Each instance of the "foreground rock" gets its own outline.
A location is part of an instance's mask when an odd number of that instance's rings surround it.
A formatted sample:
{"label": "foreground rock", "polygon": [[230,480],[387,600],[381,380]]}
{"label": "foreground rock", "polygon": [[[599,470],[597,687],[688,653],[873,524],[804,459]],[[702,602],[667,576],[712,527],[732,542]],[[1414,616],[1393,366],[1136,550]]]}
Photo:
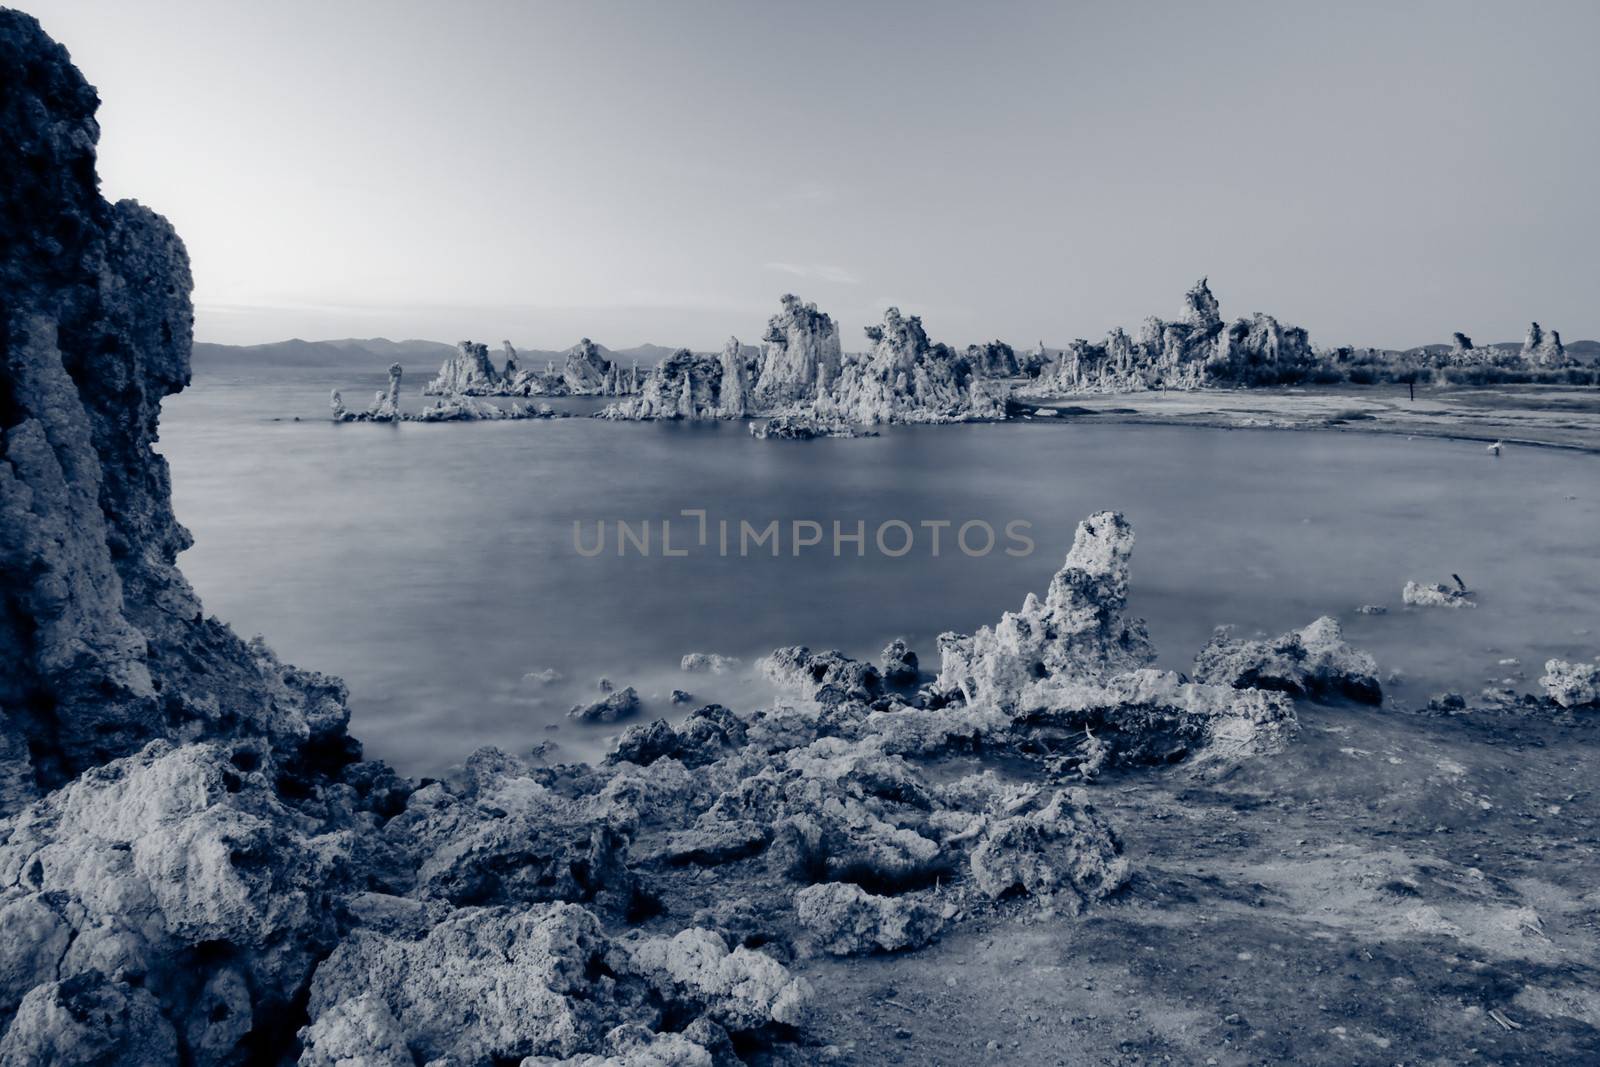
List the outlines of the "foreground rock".
{"label": "foreground rock", "polygon": [[971,635],[945,634],[940,637],[941,666],[935,688],[969,706],[994,706],[1020,722],[1037,727],[1035,746],[1091,776],[1107,764],[1155,762],[1200,752],[1229,759],[1281,749],[1294,729],[1293,708],[1283,696],[1253,688],[1185,682],[1173,673],[1147,669],[1156,656],[1143,621],[1124,617],[1134,531],[1120,514],[1102,511],[1079,524],[1072,548],[1042,602],[1030,593],[1020,610]]}
{"label": "foreground rock", "polygon": [[1544,674],[1539,680],[1550,699],[1563,708],[1595,707],[1600,706],[1600,664],[1577,663],[1551,659],[1545,665]]}
{"label": "foreground rock", "polygon": [[1212,640],[1195,658],[1196,681],[1228,685],[1238,689],[1257,688],[1319,698],[1338,696],[1369,704],[1382,703],[1382,690],[1377,678],[1377,662],[1367,653],[1352,649],[1343,639],[1342,628],[1334,618],[1325,615],[1301,630],[1292,631],[1270,641],[1234,641],[1227,627],[1219,628]]}

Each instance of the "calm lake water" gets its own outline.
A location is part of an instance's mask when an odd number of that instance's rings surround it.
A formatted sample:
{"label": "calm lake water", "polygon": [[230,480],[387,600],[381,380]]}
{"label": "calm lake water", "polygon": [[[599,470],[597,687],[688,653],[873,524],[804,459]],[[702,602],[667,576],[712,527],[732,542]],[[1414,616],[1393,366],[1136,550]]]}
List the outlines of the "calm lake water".
{"label": "calm lake water", "polygon": [[[1390,694],[1413,704],[1446,687],[1469,692],[1522,669],[1531,690],[1546,657],[1596,654],[1600,472],[1595,457],[1515,447],[1495,461],[1478,443],[1380,436],[1098,425],[1088,420],[894,429],[877,438],[799,443],[753,441],[742,424],[618,424],[583,418],[476,425],[334,425],[326,420],[327,387],[339,384],[352,406],[365,405],[382,376],[333,372],[248,377],[201,368],[192,387],[164,404],[160,449],[171,462],[176,512],[197,540],[179,562],[209,609],[247,637],[262,632],[285,661],[343,676],[351,688],[354,732],[372,754],[415,774],[438,772],[485,743],[517,750],[554,738],[570,758],[594,756],[617,728],[574,726],[564,714],[573,703],[597,698],[599,677],[639,688],[650,713],[669,715],[672,688],[748,709],[771,696],[754,680],[679,673],[681,655],[706,650],[751,661],[778,645],[803,643],[872,658],[889,639],[904,635],[933,667],[938,632],[974,629],[1048,585],[1081,518],[1104,507],[1124,510],[1137,529],[1131,607],[1148,620],[1164,666],[1184,670],[1217,623],[1273,634],[1334,613],[1351,640],[1406,677]],[[1399,591],[1407,578],[1448,581],[1454,571],[1480,594],[1477,611],[1402,610]],[[782,523],[783,555],[738,556],[738,520]],[[974,559],[952,545],[954,526],[987,521],[999,535],[993,552]],[[616,555],[615,520],[652,522],[651,556]],[[917,539],[898,559],[879,553],[872,531],[891,519],[908,523]],[[866,555],[831,553],[833,521],[867,528]],[[794,520],[822,523],[825,543],[790,555]],[[590,547],[598,519],[607,522],[606,552],[589,559],[574,549],[574,522]],[[1033,553],[1007,556],[1004,526],[1028,522]],[[666,518],[685,557],[662,557],[659,522]],[[699,547],[697,522],[679,512],[707,509],[710,544]],[[936,557],[925,522],[951,521]],[[717,520],[733,524],[729,556],[718,553]],[[546,686],[523,676],[547,668],[563,678]],[[1355,614],[1366,603],[1389,605],[1386,617]],[[899,551],[904,531],[886,530],[887,548]]]}

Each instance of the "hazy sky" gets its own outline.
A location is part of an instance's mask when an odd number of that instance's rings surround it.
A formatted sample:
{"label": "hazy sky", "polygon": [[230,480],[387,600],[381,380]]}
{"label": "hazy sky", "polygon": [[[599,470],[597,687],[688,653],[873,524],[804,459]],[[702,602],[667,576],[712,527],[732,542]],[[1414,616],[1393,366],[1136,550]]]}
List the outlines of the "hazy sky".
{"label": "hazy sky", "polygon": [[1463,329],[1481,342],[1519,338],[1532,317],[1574,339],[1600,335],[1600,62],[1600,3],[919,3],[105,2],[22,0],[101,90],[101,177],[108,197],[136,197],[174,220],[194,259],[198,338],[230,342],[379,335],[564,347],[585,333],[617,348],[645,341],[712,348],[732,333],[754,341],[781,293],[794,290],[835,315],[851,350],[888,303],[920,313],[935,339],[1059,343],[1176,310],[1184,288],[1207,274],[1227,316],[1263,310],[1308,328],[1317,343],[1423,344]]}

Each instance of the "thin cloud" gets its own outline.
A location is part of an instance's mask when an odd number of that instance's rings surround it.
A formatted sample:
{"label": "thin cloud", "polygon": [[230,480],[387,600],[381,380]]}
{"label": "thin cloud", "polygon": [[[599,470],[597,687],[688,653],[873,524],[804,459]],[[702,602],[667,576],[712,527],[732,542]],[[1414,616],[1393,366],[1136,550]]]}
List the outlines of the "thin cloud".
{"label": "thin cloud", "polygon": [[851,285],[861,284],[859,277],[845,268],[830,264],[798,264],[782,262],[769,262],[764,265],[765,269],[779,272],[810,280],[818,280],[836,284]]}

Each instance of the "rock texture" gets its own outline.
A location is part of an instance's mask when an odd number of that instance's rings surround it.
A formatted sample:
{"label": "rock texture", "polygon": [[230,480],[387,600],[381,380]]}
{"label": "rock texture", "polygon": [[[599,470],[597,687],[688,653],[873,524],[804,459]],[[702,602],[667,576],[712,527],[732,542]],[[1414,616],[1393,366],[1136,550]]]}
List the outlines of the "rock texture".
{"label": "rock texture", "polygon": [[[612,419],[715,419],[731,413],[725,410],[723,400],[724,360],[716,356],[697,354],[685,349],[679,349],[667,357],[650,372],[636,398],[610,406],[599,416]],[[736,399],[736,406],[742,403],[742,396]]]}
{"label": "rock texture", "polygon": [[1421,607],[1474,608],[1478,605],[1472,598],[1472,594],[1457,581],[1457,585],[1453,587],[1440,583],[1420,583],[1408,580],[1402,591],[1403,602],[1407,605]]}
{"label": "rock texture", "polygon": [[[464,393],[444,395],[428,406],[414,412],[402,411],[399,396],[403,370],[398,363],[389,368],[389,382],[386,390],[378,393],[372,405],[364,411],[351,411],[346,408],[339,390],[332,390],[330,405],[333,420],[340,423],[359,422],[432,422],[493,421],[566,417],[549,405],[514,402],[503,406],[494,404],[477,396]],[[497,387],[499,395],[505,391]]]}
{"label": "rock texture", "polygon": [[984,418],[1004,418],[1004,401],[998,392],[991,392],[967,359],[946,345],[930,343],[919,316],[903,316],[897,308],[887,309],[883,323],[865,329],[872,348],[863,355],[851,357],[841,365],[837,381],[815,401],[815,414],[867,425],[890,422],[948,422]]}
{"label": "rock texture", "polygon": [[614,364],[603,357],[595,343],[588,338],[583,338],[567,351],[562,372],[562,377],[570,394],[578,396],[597,395],[606,395],[608,380],[615,391],[617,381],[613,376]]}
{"label": "rock texture", "polygon": [[1540,682],[1550,699],[1563,708],[1593,707],[1600,706],[1600,664],[1570,662],[1557,659],[1552,659],[1546,662]]}
{"label": "rock texture", "polygon": [[1102,511],[1081,523],[1062,569],[1055,575],[1043,602],[1030,593],[1020,610],[971,635],[943,634],[940,638],[941,667],[935,686],[949,698],[976,707],[995,707],[1013,719],[1039,727],[1049,749],[1065,757],[1064,765],[1088,767],[1090,775],[1106,764],[1144,762],[1204,751],[1229,758],[1274,750],[1282,746],[1295,728],[1292,708],[1282,696],[1259,689],[1184,682],[1172,673],[1147,669],[1156,656],[1143,621],[1124,617],[1134,531],[1120,514]]}
{"label": "rock texture", "polygon": [[1217,300],[1204,277],[1186,293],[1179,319],[1168,322],[1152,316],[1132,339],[1118,327],[1099,345],[1079,339],[1067,347],[1049,380],[1041,377],[1039,392],[1052,393],[1136,391],[1146,389],[1192,389],[1207,385],[1259,385],[1302,380],[1319,363],[1304,329],[1283,325],[1271,316],[1259,313],[1225,324]]}
{"label": "rock texture", "polygon": [[444,361],[437,376],[423,387],[423,395],[452,396],[471,396],[496,395],[504,389],[504,379],[491,362],[486,345],[468,340],[458,342],[456,352]]}
{"label": "rock texture", "polygon": [[781,311],[769,319],[760,354],[758,371],[752,388],[749,406],[755,411],[772,412],[793,405],[814,403],[820,391],[830,388],[839,371],[841,353],[838,327],[827,314],[793,294],[785,294],[781,299]]}
{"label": "rock texture", "polygon": [[5,801],[10,811],[30,794],[56,787],[90,767],[137,751],[156,737],[262,737],[289,767],[322,760],[327,749],[342,750],[345,713],[342,685],[285,667],[247,647],[223,624],[207,618],[173,561],[191,540],[171,512],[167,463],[153,450],[161,399],[188,383],[191,334],[190,274],[183,245],[166,221],[131,200],[108,205],[98,194],[94,169],[97,96],[57,45],[27,15],[0,13],[0,82],[8,87],[0,113],[0,161],[6,192],[0,216],[0,304],[5,349],[0,384],[0,646],[0,748],[17,758]]}
{"label": "rock texture", "polygon": [[1382,692],[1377,677],[1377,664],[1371,655],[1351,648],[1344,640],[1342,629],[1336,620],[1325,615],[1301,630],[1292,631],[1269,641],[1235,641],[1228,627],[1219,628],[1211,641],[1195,658],[1196,681],[1228,685],[1238,689],[1253,688],[1319,698],[1340,696],[1364,703],[1381,704]]}
{"label": "rock texture", "polygon": [[1551,330],[1547,331],[1536,321],[1531,323],[1520,353],[1520,359],[1526,365],[1544,368],[1557,368],[1567,366],[1569,361],[1558,332]]}

